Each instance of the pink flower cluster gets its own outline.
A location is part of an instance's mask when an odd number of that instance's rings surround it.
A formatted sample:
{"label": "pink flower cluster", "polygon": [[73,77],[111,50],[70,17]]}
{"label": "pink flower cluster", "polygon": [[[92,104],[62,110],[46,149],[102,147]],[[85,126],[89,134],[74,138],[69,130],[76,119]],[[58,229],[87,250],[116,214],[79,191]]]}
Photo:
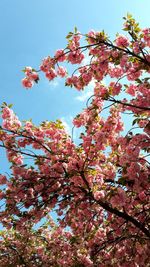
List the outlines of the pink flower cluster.
{"label": "pink flower cluster", "polygon": [[39,79],[39,76],[36,71],[35,71],[30,67],[26,67],[24,71],[26,76],[26,77],[22,79],[22,85],[26,88],[30,88],[32,87],[34,82],[35,82],[37,83]]}
{"label": "pink flower cluster", "polygon": [[116,45],[120,47],[124,47],[124,48],[129,46],[129,40],[126,36],[122,35],[118,35],[115,42],[116,42]]}
{"label": "pink flower cluster", "polygon": [[2,127],[9,130],[16,130],[20,128],[21,127],[21,123],[18,118],[10,108],[6,106],[6,108],[5,106],[2,110],[2,116],[3,120]]}
{"label": "pink flower cluster", "polygon": [[146,46],[150,47],[150,28],[147,28],[143,29],[142,33],[143,31],[143,38],[146,43]]}
{"label": "pink flower cluster", "polygon": [[[147,75],[149,71],[149,56],[146,51],[149,41],[149,29],[141,30],[133,18],[129,14],[125,26],[130,35],[130,39],[123,35],[118,35],[115,41],[111,42],[105,33],[91,31],[86,36],[86,44],[82,46],[80,42],[81,34],[76,31],[69,34],[67,48],[57,50],[53,58],[47,57],[43,59],[40,69],[50,81],[58,77],[64,78],[67,74],[65,67],[58,64],[80,64],[70,77],[66,77],[66,85],[84,91],[91,81],[94,82],[93,94],[87,101],[84,109],[73,120],[74,127],[80,128],[80,138],[75,142],[67,133],[61,121],[51,122],[46,121],[37,126],[30,121],[26,121],[22,125],[18,118],[5,102],[2,106],[2,126],[0,130],[0,146],[6,150],[7,158],[11,166],[9,176],[0,174],[0,198],[5,205],[0,214],[1,221],[8,230],[0,241],[0,265],[5,267],[14,264],[19,267],[21,258],[29,266],[62,266],[66,267],[81,266],[88,267],[97,266],[138,267],[149,266],[149,209],[150,198],[149,187],[150,167],[149,169],[150,125],[149,119],[150,111],[149,79]],[[23,85],[29,89],[39,79],[36,71],[29,66],[25,70],[26,76],[23,80]],[[48,215],[52,211],[56,211],[59,226],[50,220],[42,227],[33,231],[32,226]],[[132,125],[130,130],[125,126],[128,122]],[[132,26],[133,33],[130,31]]]}

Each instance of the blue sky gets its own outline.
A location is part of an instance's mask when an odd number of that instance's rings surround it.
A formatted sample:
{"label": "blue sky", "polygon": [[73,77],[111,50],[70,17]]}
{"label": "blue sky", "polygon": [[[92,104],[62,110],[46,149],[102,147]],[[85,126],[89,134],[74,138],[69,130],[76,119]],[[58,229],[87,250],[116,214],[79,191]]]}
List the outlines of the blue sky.
{"label": "blue sky", "polygon": [[[46,0],[41,1],[39,0],[0,0],[0,67],[0,103],[5,102],[13,104],[14,110],[22,121],[32,118],[33,122],[37,124],[45,120],[55,120],[58,118],[69,124],[73,116],[81,111],[85,104],[84,99],[85,95],[67,87],[64,86],[64,80],[60,80],[50,83],[42,78],[39,84],[31,90],[25,90],[21,85],[21,80],[23,77],[22,69],[26,66],[31,66],[37,69],[43,57],[49,55],[53,55],[57,49],[65,47],[66,43],[65,37],[69,31],[72,31],[76,25],[80,32],[85,33],[91,29],[100,30],[104,29],[113,40],[115,37],[115,33],[120,31],[122,27],[122,17],[128,12],[132,13],[140,23],[142,27],[149,26],[150,20],[149,16],[150,4],[149,0],[97,0],[87,1],[89,0],[78,0],[74,1],[64,0],[54,0],[56,1]],[[8,172],[8,167],[7,162],[1,150],[0,151],[0,172]],[[87,94],[91,90],[88,88]]]}

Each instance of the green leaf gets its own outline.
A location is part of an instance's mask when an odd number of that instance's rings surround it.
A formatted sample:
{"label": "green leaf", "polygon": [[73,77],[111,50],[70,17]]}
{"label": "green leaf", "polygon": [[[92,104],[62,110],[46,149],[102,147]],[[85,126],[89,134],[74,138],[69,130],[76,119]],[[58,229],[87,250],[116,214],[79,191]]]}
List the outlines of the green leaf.
{"label": "green leaf", "polygon": [[125,177],[121,177],[118,181],[119,183],[120,184],[124,186],[126,185],[126,178]]}
{"label": "green leaf", "polygon": [[136,79],[135,81],[140,84],[143,82],[139,79]]}
{"label": "green leaf", "polygon": [[1,106],[1,108],[3,108],[7,106],[8,106],[6,102],[3,102]]}
{"label": "green leaf", "polygon": [[127,15],[127,19],[131,19],[132,17],[132,13],[131,15],[128,11]]}
{"label": "green leaf", "polygon": [[132,125],[132,126],[136,124],[139,119],[137,118],[133,120]]}
{"label": "green leaf", "polygon": [[71,236],[70,243],[73,244],[75,243],[78,242],[78,237],[73,236],[72,238]]}
{"label": "green leaf", "polygon": [[77,31],[78,31],[76,26],[75,25],[74,32],[77,33]]}
{"label": "green leaf", "polygon": [[124,31],[128,31],[130,29],[127,28],[123,28]]}
{"label": "green leaf", "polygon": [[12,108],[13,104],[9,104],[8,107],[11,108]]}
{"label": "green leaf", "polygon": [[66,39],[70,39],[72,37],[73,33],[74,32],[69,32],[67,36],[66,35]]}

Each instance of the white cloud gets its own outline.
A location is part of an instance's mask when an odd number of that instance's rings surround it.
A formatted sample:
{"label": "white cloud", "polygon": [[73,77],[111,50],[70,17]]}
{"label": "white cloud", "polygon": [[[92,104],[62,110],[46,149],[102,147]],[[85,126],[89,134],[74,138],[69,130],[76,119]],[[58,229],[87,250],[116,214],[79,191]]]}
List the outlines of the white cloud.
{"label": "white cloud", "polygon": [[70,116],[60,118],[60,119],[62,122],[64,126],[66,131],[70,137],[71,137],[73,142],[77,144],[78,142],[79,144],[79,137],[81,133],[83,130],[82,128],[78,128],[74,127],[73,122],[72,124],[73,118],[70,114]]}
{"label": "white cloud", "polygon": [[86,89],[85,88],[83,92],[80,92],[80,95],[75,98],[77,100],[81,102],[84,102],[93,95],[94,91],[94,87],[95,83],[94,80],[92,80],[89,85],[88,85]]}
{"label": "white cloud", "polygon": [[91,56],[89,56],[89,52],[87,50],[84,54],[84,58],[81,64],[83,66],[90,64]]}
{"label": "white cloud", "polygon": [[73,128],[72,121],[72,117],[67,117],[69,118],[63,117],[59,119],[62,121],[62,122],[64,126],[67,133],[71,136],[72,134],[72,126]]}
{"label": "white cloud", "polygon": [[47,88],[52,90],[55,89],[57,88],[55,87],[59,87],[61,80],[60,82],[60,78],[55,78],[54,80],[50,81],[47,79],[46,78],[43,82],[45,83],[43,84],[47,86],[45,88],[47,91]]}
{"label": "white cloud", "polygon": [[76,97],[76,101],[77,100],[81,102],[83,102],[89,98],[92,94],[92,92],[88,91],[86,92],[85,92],[80,95]]}
{"label": "white cloud", "polygon": [[50,82],[51,83],[51,87],[56,87],[54,88],[58,87],[59,83],[57,78],[57,81],[56,79]]}

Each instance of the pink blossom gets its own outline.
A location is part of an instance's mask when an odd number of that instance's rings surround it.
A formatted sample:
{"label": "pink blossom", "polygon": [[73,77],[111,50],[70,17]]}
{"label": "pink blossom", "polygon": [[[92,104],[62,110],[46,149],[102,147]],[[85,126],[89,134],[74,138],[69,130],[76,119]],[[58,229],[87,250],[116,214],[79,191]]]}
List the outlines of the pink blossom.
{"label": "pink blossom", "polygon": [[148,121],[143,119],[142,121],[142,119],[138,121],[138,123],[139,127],[144,128],[148,123]]}
{"label": "pink blossom", "polygon": [[144,191],[143,191],[139,193],[138,196],[141,201],[145,201],[146,200],[146,196]]}
{"label": "pink blossom", "polygon": [[116,45],[120,47],[127,47],[129,44],[129,40],[126,36],[122,35],[118,35],[116,39]]}
{"label": "pink blossom", "polygon": [[126,93],[130,94],[131,96],[135,96],[136,94],[137,87],[135,85],[131,84],[128,86],[127,85]]}
{"label": "pink blossom", "polygon": [[5,106],[2,110],[2,118],[4,119],[8,119],[12,118],[13,114],[13,112],[10,108],[6,106],[6,108]]}
{"label": "pink blossom", "polygon": [[64,77],[67,75],[67,72],[65,68],[61,66],[62,67],[58,67],[57,72],[58,75],[63,78]]}
{"label": "pink blossom", "polygon": [[45,58],[44,58],[40,67],[40,70],[44,72],[48,72],[50,69],[54,67],[54,60],[49,56]]}
{"label": "pink blossom", "polygon": [[82,53],[78,50],[76,51],[70,52],[67,57],[67,59],[70,63],[75,64],[79,64],[83,61],[84,57],[84,54]]}
{"label": "pink blossom", "polygon": [[13,159],[13,162],[18,165],[22,165],[23,163],[23,156],[22,155],[18,155],[19,156],[15,156]]}
{"label": "pink blossom", "polygon": [[135,53],[139,54],[140,52],[140,47],[139,42],[135,41],[133,44],[133,49],[134,53]]}
{"label": "pink blossom", "polygon": [[31,88],[33,85],[33,83],[30,78],[25,77],[25,78],[22,79],[22,85],[26,88]]}
{"label": "pink blossom", "polygon": [[89,83],[92,79],[92,74],[90,73],[83,73],[82,76],[82,78],[84,82],[86,85],[89,84]]}
{"label": "pink blossom", "polygon": [[26,69],[24,70],[27,77],[28,76],[30,75],[32,71],[32,67],[28,66],[24,68]]}
{"label": "pink blossom", "polygon": [[110,85],[110,89],[111,95],[116,96],[114,95],[118,95],[121,91],[122,85],[119,83],[111,82]]}
{"label": "pink blossom", "polygon": [[30,77],[30,79],[37,82],[39,79],[39,74],[38,76],[37,72],[32,72],[29,77]]}
{"label": "pink blossom", "polygon": [[1,185],[6,184],[7,180],[6,176],[4,175],[0,175],[0,183]]}
{"label": "pink blossom", "polygon": [[94,192],[94,197],[96,200],[100,200],[98,199],[104,198],[105,194],[106,193],[102,190],[100,191],[98,191]]}
{"label": "pink blossom", "polygon": [[123,74],[123,69],[120,67],[110,67],[109,70],[109,74],[111,78],[120,78]]}
{"label": "pink blossom", "polygon": [[11,130],[12,128],[12,122],[8,120],[3,120],[2,125],[3,128],[6,129]]}
{"label": "pink blossom", "polygon": [[66,59],[66,57],[64,53],[64,50],[62,49],[58,49],[60,50],[57,50],[55,54],[55,59],[56,57],[57,61],[62,62]]}
{"label": "pink blossom", "polygon": [[88,42],[91,44],[95,43],[96,39],[95,41],[96,37],[96,32],[94,30],[90,30],[92,31],[88,32]]}
{"label": "pink blossom", "polygon": [[4,198],[5,196],[5,195],[1,190],[0,192],[0,200]]}
{"label": "pink blossom", "polygon": [[143,34],[144,41],[146,41],[146,45],[149,46],[150,46],[150,28],[146,28],[142,30]]}
{"label": "pink blossom", "polygon": [[49,81],[53,80],[56,76],[57,78],[57,75],[54,69],[50,69],[52,70],[47,71],[45,75],[47,79],[48,77]]}

